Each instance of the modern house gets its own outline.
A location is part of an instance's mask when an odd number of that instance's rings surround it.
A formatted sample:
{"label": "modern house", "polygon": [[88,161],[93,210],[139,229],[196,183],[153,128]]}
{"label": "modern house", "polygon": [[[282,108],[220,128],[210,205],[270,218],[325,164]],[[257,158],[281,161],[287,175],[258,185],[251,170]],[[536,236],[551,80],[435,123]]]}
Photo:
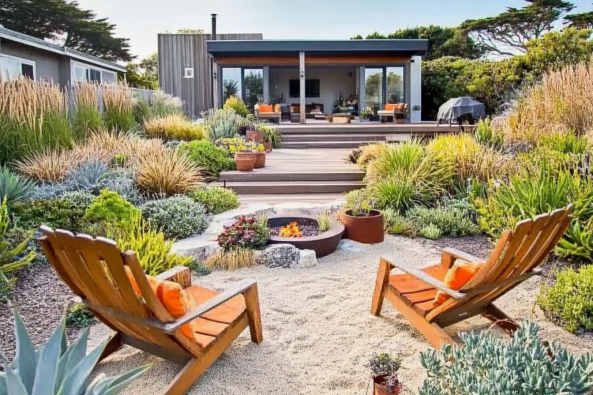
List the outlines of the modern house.
{"label": "modern house", "polygon": [[406,123],[421,123],[421,68],[422,56],[428,49],[428,40],[264,40],[262,34],[216,34],[216,19],[213,15],[212,34],[159,34],[159,79],[161,87],[165,92],[179,97],[184,101],[186,112],[195,117],[210,108],[220,108],[230,96],[241,97],[251,111],[258,104],[281,104],[282,112],[300,112],[299,122],[303,123],[314,114],[332,114],[353,102],[357,112],[369,108],[376,114],[388,104],[406,109]]}
{"label": "modern house", "polygon": [[7,29],[0,25],[0,77],[4,80],[25,76],[35,80],[53,81],[63,87],[70,85],[74,82],[87,81],[102,83],[115,83],[117,79],[117,72],[126,73],[125,67],[73,49],[53,44],[40,39]]}

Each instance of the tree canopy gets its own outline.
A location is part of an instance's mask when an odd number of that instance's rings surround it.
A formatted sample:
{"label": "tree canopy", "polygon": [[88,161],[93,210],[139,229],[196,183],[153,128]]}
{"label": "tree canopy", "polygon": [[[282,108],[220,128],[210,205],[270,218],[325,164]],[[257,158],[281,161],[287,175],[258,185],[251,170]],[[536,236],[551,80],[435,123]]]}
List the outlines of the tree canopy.
{"label": "tree canopy", "polygon": [[159,85],[158,76],[158,54],[156,52],[136,63],[131,63],[127,64],[126,79],[129,85],[137,88],[152,89],[158,89]]}
{"label": "tree canopy", "polygon": [[129,39],[119,38],[114,36],[115,25],[111,24],[106,18],[97,18],[96,14],[89,10],[81,9],[76,1],[60,0],[1,0],[0,5],[0,24],[9,29],[41,39],[51,41],[101,58],[110,61],[131,61],[133,57],[130,52]]}
{"label": "tree canopy", "polygon": [[[481,57],[484,52],[479,46],[475,44],[471,38],[466,41],[462,39],[459,31],[455,28],[431,25],[402,29],[398,30],[386,36],[377,32],[367,35],[366,39],[428,39],[429,43],[429,49],[424,58],[426,60],[431,60],[440,58],[446,56],[453,56],[474,59]],[[351,39],[363,39],[362,35],[357,35]]]}

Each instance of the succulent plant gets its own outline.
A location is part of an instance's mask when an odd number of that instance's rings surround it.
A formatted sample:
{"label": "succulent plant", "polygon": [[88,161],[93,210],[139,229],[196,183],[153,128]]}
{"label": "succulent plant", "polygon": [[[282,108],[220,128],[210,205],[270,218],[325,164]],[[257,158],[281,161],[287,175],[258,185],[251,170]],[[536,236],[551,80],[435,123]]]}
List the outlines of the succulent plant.
{"label": "succulent plant", "polygon": [[238,132],[240,127],[246,123],[245,119],[238,114],[233,109],[229,108],[228,109],[210,110],[202,115],[205,117],[204,127],[205,133],[210,141],[215,141],[221,138],[233,138]]}
{"label": "succulent plant", "polygon": [[4,372],[0,374],[0,394],[21,395],[87,394],[98,395],[117,395],[134,380],[149,368],[149,366],[140,367],[119,376],[108,378],[104,375],[100,375],[91,381],[86,380],[99,359],[107,343],[104,343],[86,355],[88,331],[84,332],[77,342],[71,347],[67,346],[65,323],[63,319],[58,327],[44,346],[36,350],[19,315],[15,313],[15,328],[17,347],[14,363],[9,364],[5,357],[0,354],[0,360],[4,368]]}
{"label": "succulent plant", "polygon": [[441,351],[429,350],[421,354],[421,363],[427,371],[427,378],[419,391],[420,395],[508,395],[556,395],[560,394],[581,395],[590,394],[593,389],[593,354],[587,353],[579,357],[569,354],[563,346],[557,343],[546,345],[538,337],[539,328],[536,324],[527,321],[515,332],[511,342],[498,338],[490,331],[475,334],[471,333],[460,334],[464,347],[444,345]]}
{"label": "succulent plant", "polygon": [[14,202],[26,199],[33,191],[34,187],[34,183],[12,172],[6,167],[0,165],[0,201],[6,199],[9,206]]}
{"label": "succulent plant", "polygon": [[96,190],[99,182],[108,172],[108,168],[104,163],[98,162],[88,162],[83,164],[68,174],[66,178],[66,183],[72,186],[72,190],[85,190],[97,194],[100,190]]}

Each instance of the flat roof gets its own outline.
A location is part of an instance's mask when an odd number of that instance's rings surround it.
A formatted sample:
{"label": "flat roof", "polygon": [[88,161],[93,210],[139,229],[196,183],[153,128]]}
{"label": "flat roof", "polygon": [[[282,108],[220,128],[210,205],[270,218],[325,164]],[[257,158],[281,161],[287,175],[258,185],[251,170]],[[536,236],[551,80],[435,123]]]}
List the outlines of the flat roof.
{"label": "flat roof", "polygon": [[63,55],[72,58],[77,59],[116,71],[126,72],[126,67],[112,62],[106,61],[102,59],[68,47],[56,45],[48,42],[44,40],[21,33],[5,28],[0,24],[0,38],[45,50]]}
{"label": "flat roof", "polygon": [[374,40],[213,40],[207,41],[207,50],[209,54],[218,55],[281,54],[289,54],[303,52],[326,54],[338,53],[343,54],[350,54],[371,53],[375,54],[396,52],[412,55],[423,55],[428,49],[428,39],[376,39]]}

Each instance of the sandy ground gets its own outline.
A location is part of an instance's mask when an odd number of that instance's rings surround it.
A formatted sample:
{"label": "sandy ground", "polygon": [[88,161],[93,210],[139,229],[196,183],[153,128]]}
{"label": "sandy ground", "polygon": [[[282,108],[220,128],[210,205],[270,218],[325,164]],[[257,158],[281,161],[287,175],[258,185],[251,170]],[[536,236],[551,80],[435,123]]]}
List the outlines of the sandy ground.
{"label": "sandy ground", "polygon": [[[217,272],[208,276],[194,279],[194,283],[221,290],[242,279],[252,278],[258,281],[262,314],[264,342],[259,345],[251,343],[247,329],[192,387],[189,394],[225,395],[314,394],[366,395],[370,374],[365,365],[374,352],[398,353],[403,360],[400,378],[404,383],[404,394],[416,394],[425,376],[420,360],[420,353],[430,347],[424,339],[387,301],[384,305],[382,317],[373,317],[369,310],[379,257],[386,254],[401,256],[408,263],[423,266],[436,262],[440,252],[419,241],[389,236],[384,243],[370,247],[364,245],[359,252],[339,251],[321,260],[317,267],[298,269],[270,269],[259,267],[231,272]],[[539,290],[539,280],[533,278],[499,300],[497,305],[519,321],[530,318],[540,324],[543,339],[560,341],[571,351],[577,353],[593,349],[593,341],[589,338],[580,338],[570,334],[548,321],[534,303]],[[126,347],[99,365],[98,370],[109,375],[119,374],[128,369],[145,364],[152,364],[152,369],[123,393],[144,395],[161,393],[179,370],[179,366],[137,350]],[[446,329],[451,333],[473,329],[486,330],[491,326],[484,318],[474,318]],[[97,344],[109,336],[109,330],[102,325],[95,325],[91,330],[91,344]]]}

